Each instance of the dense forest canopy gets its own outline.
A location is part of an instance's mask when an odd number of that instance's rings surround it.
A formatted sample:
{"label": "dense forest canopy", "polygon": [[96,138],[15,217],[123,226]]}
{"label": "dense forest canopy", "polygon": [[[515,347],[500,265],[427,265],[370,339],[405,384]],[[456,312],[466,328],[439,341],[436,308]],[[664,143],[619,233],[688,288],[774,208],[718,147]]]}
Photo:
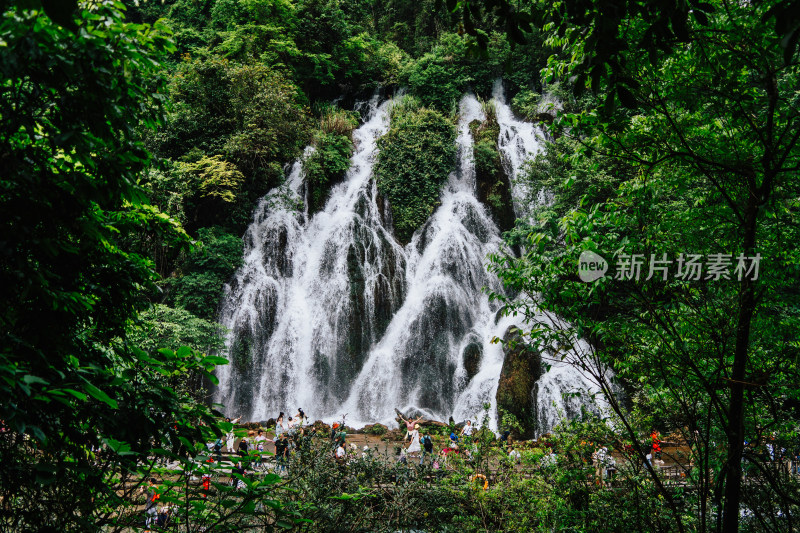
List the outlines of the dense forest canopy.
{"label": "dense forest canopy", "polygon": [[[137,491],[155,471],[171,482],[170,500],[182,510],[181,531],[220,530],[506,530],[789,531],[799,526],[798,479],[782,461],[800,452],[800,219],[800,1],[541,2],[406,0],[199,0],[59,2],[32,0],[0,3],[0,296],[0,531],[124,531],[138,520]],[[332,187],[343,180],[354,151],[353,131],[363,121],[355,102],[406,91],[378,145],[375,184],[391,213],[395,239],[404,246],[438,207],[439,193],[455,163],[459,99],[469,91],[485,102],[486,120],[470,124],[480,196],[509,245],[488,266],[508,291],[492,294],[507,313],[519,312],[537,325],[515,338],[537,349],[552,349],[598,382],[612,409],[604,421],[592,416],[565,422],[549,438],[560,459],[527,479],[510,477],[484,493],[463,487],[494,455],[494,434],[479,442],[474,462],[441,483],[412,482],[387,466],[359,466],[344,474],[318,454],[289,486],[276,474],[248,480],[244,491],[221,486],[213,502],[190,491],[188,479],[205,464],[206,444],[232,429],[209,402],[216,364],[245,364],[237,351],[227,354],[217,319],[223,288],[242,263],[242,235],[260,198],[285,182],[287,166],[302,157],[307,204],[292,207],[312,215],[323,208]],[[489,99],[499,78],[517,116],[545,126],[549,141],[518,177],[532,210],[516,220]],[[692,462],[682,489],[671,488],[647,456],[653,429],[678,440]],[[630,464],[612,492],[585,483],[589,440],[607,444]],[[579,258],[590,251],[610,266],[608,274],[588,284],[579,277]],[[389,495],[366,489],[390,477],[402,489]],[[501,424],[516,432],[519,421],[509,415]],[[536,449],[526,459],[540,465]]]}

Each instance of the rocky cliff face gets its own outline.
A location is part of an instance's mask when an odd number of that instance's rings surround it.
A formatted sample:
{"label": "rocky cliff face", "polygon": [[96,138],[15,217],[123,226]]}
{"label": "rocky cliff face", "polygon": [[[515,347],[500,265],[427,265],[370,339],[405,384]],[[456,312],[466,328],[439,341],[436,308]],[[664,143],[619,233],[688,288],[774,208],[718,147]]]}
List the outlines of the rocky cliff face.
{"label": "rocky cliff face", "polygon": [[523,429],[522,433],[515,431],[511,432],[516,439],[532,438],[536,432],[537,409],[534,391],[536,383],[542,375],[542,361],[541,354],[525,342],[515,327],[509,327],[503,337],[505,357],[502,368],[496,398],[498,409],[498,419],[500,419],[500,409],[515,416],[521,424]]}

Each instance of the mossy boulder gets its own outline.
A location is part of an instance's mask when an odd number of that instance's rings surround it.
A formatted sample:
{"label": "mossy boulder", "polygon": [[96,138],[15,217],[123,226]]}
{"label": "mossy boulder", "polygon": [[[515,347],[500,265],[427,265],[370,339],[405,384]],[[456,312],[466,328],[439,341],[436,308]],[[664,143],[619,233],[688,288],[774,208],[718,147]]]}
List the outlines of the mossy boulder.
{"label": "mossy boulder", "polygon": [[487,118],[484,122],[474,121],[469,125],[474,141],[473,153],[475,161],[476,193],[477,198],[487,207],[494,221],[501,231],[508,231],[514,227],[515,217],[511,192],[511,183],[504,169],[497,142],[499,135],[499,126],[490,108]]}
{"label": "mossy boulder", "polygon": [[542,363],[541,354],[529,345],[525,343],[517,328],[509,326],[503,338],[505,356],[496,396],[496,403],[498,408],[515,416],[522,426],[522,432],[514,431],[514,439],[527,439],[532,438],[536,430],[536,405],[533,393],[535,385],[542,374]]}
{"label": "mossy boulder", "polygon": [[400,243],[407,244],[416,230],[422,226],[438,205],[441,186],[445,183],[455,164],[456,149],[455,144],[456,134],[455,127],[449,119],[437,111],[419,106],[418,102],[407,97],[393,109],[389,131],[377,141],[379,150],[375,173],[378,189],[388,201],[396,237]]}
{"label": "mossy boulder", "polygon": [[388,427],[379,423],[368,425],[362,428],[361,432],[365,434],[372,435],[384,435],[389,431]]}

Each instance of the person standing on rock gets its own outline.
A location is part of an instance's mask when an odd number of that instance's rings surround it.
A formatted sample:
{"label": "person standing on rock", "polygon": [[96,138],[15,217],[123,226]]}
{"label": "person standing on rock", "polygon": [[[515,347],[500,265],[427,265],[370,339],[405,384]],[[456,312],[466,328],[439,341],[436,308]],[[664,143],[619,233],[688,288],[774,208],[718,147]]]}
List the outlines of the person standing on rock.
{"label": "person standing on rock", "polygon": [[[228,453],[234,453],[234,446],[236,438],[234,428],[232,427],[227,435],[227,440],[226,445]],[[229,419],[231,418],[226,418],[226,422],[228,422],[234,425],[240,422],[241,416],[233,420]]]}
{"label": "person standing on rock", "polygon": [[298,413],[294,416],[297,421],[297,425],[301,427],[305,425],[307,422],[307,418],[302,408],[298,408]]}
{"label": "person standing on rock", "polygon": [[288,455],[289,442],[284,434],[280,438],[276,438],[275,441],[276,472],[280,475],[286,472],[286,462]]}
{"label": "person standing on rock", "polygon": [[258,454],[256,459],[255,468],[257,469],[261,467],[262,459],[263,454],[265,450],[265,443],[268,441],[275,443],[273,440],[269,439],[263,434],[263,430],[259,429],[255,438],[255,443]]}
{"label": "person standing on rock", "polygon": [[467,437],[466,441],[468,442],[470,440],[474,430],[474,428],[471,423],[471,420],[467,420],[465,425],[460,433],[460,435]]}
{"label": "person standing on rock", "polygon": [[410,437],[416,426],[418,426],[418,422],[422,420],[422,416],[417,417],[415,420],[407,419],[401,414],[399,414],[400,417],[406,425],[407,432],[404,438],[404,440]]}
{"label": "person standing on rock", "polygon": [[244,460],[248,456],[249,448],[249,444],[247,438],[243,437],[240,442],[238,449],[238,453],[240,457]]}
{"label": "person standing on rock", "polygon": [[412,455],[421,452],[420,439],[419,428],[419,424],[415,424],[410,435],[411,437],[411,442],[407,449],[407,454]]}
{"label": "person standing on rock", "polygon": [[331,444],[333,449],[335,450],[336,448],[336,443],[338,432],[339,424],[337,423],[333,423],[331,428],[330,437]]}
{"label": "person standing on rock", "polygon": [[284,422],[284,413],[280,412],[278,417],[276,421],[275,430],[275,434],[276,440],[286,429]]}

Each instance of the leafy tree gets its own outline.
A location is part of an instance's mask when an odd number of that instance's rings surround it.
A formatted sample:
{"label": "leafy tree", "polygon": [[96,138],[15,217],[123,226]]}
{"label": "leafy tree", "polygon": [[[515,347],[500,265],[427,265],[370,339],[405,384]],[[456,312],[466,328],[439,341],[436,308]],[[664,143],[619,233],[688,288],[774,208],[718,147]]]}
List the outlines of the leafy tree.
{"label": "leafy tree", "polygon": [[312,213],[319,210],[323,206],[329,187],[342,178],[350,166],[350,156],[353,150],[352,141],[349,137],[332,133],[322,133],[315,138],[315,150],[304,162],[304,169],[307,182],[309,186],[309,208]]}
{"label": "leafy tree", "polygon": [[211,227],[198,230],[198,245],[188,256],[182,266],[183,276],[166,282],[171,288],[170,300],[178,306],[203,319],[212,320],[216,317],[217,310],[224,284],[228,282],[234,272],[242,264],[243,245],[241,239],[225,232],[221,227]]}
{"label": "leafy tree", "polygon": [[302,163],[308,190],[309,213],[317,212],[324,204],[329,189],[343,178],[350,165],[350,157],[353,151],[352,132],[357,125],[357,113],[326,107],[321,110],[319,129],[315,134],[313,144],[314,150]]}
{"label": "leafy tree", "polygon": [[220,156],[237,167],[245,178],[241,186],[243,194],[234,194],[237,201],[228,204],[240,210],[231,226],[240,230],[249,217],[250,206],[271,187],[276,185],[282,175],[282,165],[298,157],[310,137],[310,119],[303,97],[295,86],[281,74],[261,65],[241,65],[219,58],[212,57],[182,62],[170,89],[173,107],[167,126],[159,132],[152,142],[160,156],[176,159],[198,153],[210,156]]}
{"label": "leafy tree", "polygon": [[176,351],[183,345],[202,353],[220,353],[225,346],[219,334],[220,325],[200,318],[181,308],[171,308],[162,304],[156,304],[151,308],[145,310],[138,314],[137,326],[129,332],[128,337],[131,343],[150,353],[154,353],[159,349],[164,348]]}
{"label": "leafy tree", "polygon": [[[790,177],[800,163],[796,97],[797,61],[786,62],[779,40],[768,26],[769,8],[713,4],[697,10],[709,14],[686,22],[687,37],[647,56],[629,46],[615,53],[622,64],[615,73],[629,81],[595,85],[601,103],[620,97],[632,110],[608,117],[595,107],[561,117],[580,147],[578,154],[566,154],[553,176],[560,178],[553,207],[543,214],[545,231],[529,232],[523,240],[528,251],[521,259],[499,258],[496,269],[507,284],[530,297],[507,303],[533,317],[535,308],[549,314],[554,325],[539,323],[531,334],[543,346],[562,346],[562,355],[595,376],[642,460],[641,436],[656,419],[671,425],[694,449],[699,529],[738,530],[742,504],[758,515],[759,528],[784,531],[798,502],[792,495],[797,482],[781,474],[757,450],[774,430],[775,442],[788,442],[796,424],[798,366],[790,340],[800,329],[796,283],[800,259],[795,252],[797,182]],[[653,259],[678,259],[680,253],[730,258],[730,273],[724,278],[703,271],[699,281],[676,277],[678,265],[673,262],[666,280],[658,272],[645,282],[625,279],[620,266],[635,253]],[[576,262],[583,251],[594,251],[618,264],[616,274],[587,285],[577,280]],[[635,401],[643,410],[631,412],[618,401],[605,366],[613,366],[622,378],[636,385]],[[619,37],[625,43],[647,42],[652,19],[631,20]],[[671,520],[679,531],[688,528],[678,504],[653,471],[649,474],[671,510]],[[760,253],[763,271],[758,277],[736,269],[740,257],[753,257]],[[747,487],[742,485],[743,460],[758,469]],[[566,72],[571,58],[553,59],[551,72]],[[587,38],[579,51],[593,51],[593,38]]]}
{"label": "leafy tree", "polygon": [[204,226],[215,223],[221,223],[230,222],[223,217],[231,211],[231,205],[235,205],[242,196],[245,177],[234,164],[224,160],[221,156],[204,156],[194,163],[178,164],[188,186],[188,191],[184,200],[185,206],[183,210],[188,214],[187,223],[192,226]]}
{"label": "leafy tree", "polygon": [[[161,231],[168,239],[187,240],[166,217],[142,204],[144,196],[135,183],[150,159],[140,139],[140,129],[155,128],[162,117],[160,92],[164,87],[157,58],[173,49],[164,27],[125,23],[119,2],[101,1],[83,5],[72,14],[76,4],[65,2],[56,23],[36,9],[3,7],[0,34],[4,47],[0,67],[4,81],[0,90],[0,157],[4,171],[0,200],[0,329],[0,389],[4,399],[0,410],[5,432],[0,440],[0,488],[3,504],[1,527],[15,531],[96,531],[114,522],[117,508],[142,477],[138,469],[155,445],[179,453],[179,437],[188,441],[203,439],[198,420],[214,423],[209,411],[149,377],[160,373],[209,372],[219,361],[185,349],[156,359],[123,341],[128,322],[141,302],[138,291],[154,282],[151,260],[126,248],[122,236],[133,231]],[[165,425],[172,421],[171,441],[165,442]]]}
{"label": "leafy tree", "polygon": [[424,105],[448,113],[452,110],[472,79],[469,74],[464,61],[466,53],[466,42],[455,34],[444,34],[435,48],[408,65],[404,77],[413,94],[419,98]]}

